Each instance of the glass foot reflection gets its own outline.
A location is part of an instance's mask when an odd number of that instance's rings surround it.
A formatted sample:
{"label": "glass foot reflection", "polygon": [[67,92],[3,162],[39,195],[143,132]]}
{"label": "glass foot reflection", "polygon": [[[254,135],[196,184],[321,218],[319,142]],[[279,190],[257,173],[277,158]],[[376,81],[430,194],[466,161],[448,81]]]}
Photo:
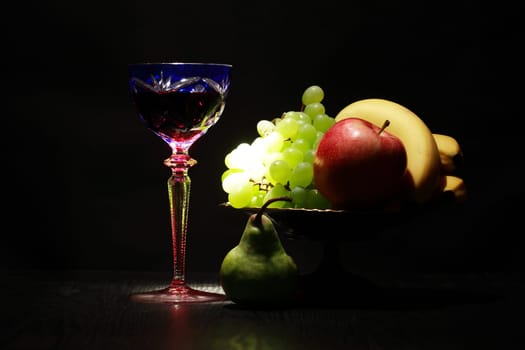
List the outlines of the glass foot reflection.
{"label": "glass foot reflection", "polygon": [[212,302],[224,301],[227,297],[223,294],[217,293],[194,289],[185,283],[172,282],[168,287],[158,290],[143,292],[139,292],[131,295],[130,298],[132,301],[148,303],[189,303]]}

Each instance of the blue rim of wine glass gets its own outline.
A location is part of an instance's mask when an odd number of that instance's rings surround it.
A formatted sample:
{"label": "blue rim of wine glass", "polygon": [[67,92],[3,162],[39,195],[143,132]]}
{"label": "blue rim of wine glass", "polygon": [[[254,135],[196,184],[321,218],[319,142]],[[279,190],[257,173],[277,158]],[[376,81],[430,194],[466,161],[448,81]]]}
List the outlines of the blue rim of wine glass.
{"label": "blue rim of wine glass", "polygon": [[132,63],[128,65],[128,72],[130,77],[148,81],[153,77],[158,78],[161,72],[164,75],[176,79],[180,79],[189,76],[204,76],[213,80],[220,84],[224,92],[229,91],[230,79],[230,73],[233,67],[231,64],[198,62],[145,62],[143,63]]}
{"label": "blue rim of wine glass", "polygon": [[231,64],[222,63],[210,62],[188,62],[176,61],[174,62],[140,62],[130,63],[129,66],[138,66],[159,65],[186,65],[191,66],[189,65],[202,66],[214,66],[233,67],[233,65]]}

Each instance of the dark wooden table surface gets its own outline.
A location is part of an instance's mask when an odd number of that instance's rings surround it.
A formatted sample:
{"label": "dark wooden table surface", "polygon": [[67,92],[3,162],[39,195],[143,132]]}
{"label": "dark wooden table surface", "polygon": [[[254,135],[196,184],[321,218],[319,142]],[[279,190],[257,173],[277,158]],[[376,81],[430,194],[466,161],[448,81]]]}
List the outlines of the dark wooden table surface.
{"label": "dark wooden table surface", "polygon": [[[1,282],[1,310],[0,349],[11,349],[271,349],[419,349],[521,349],[524,323],[521,305],[524,289],[522,275],[515,273],[423,274],[366,275],[364,280],[372,282],[372,288],[363,288],[341,281],[321,282],[302,303],[282,309],[264,310],[241,308],[229,301],[203,304],[180,305],[135,303],[129,300],[130,293],[165,286],[170,276],[163,273],[104,271],[9,271]],[[187,279],[197,288],[222,292],[215,277],[193,275]]]}

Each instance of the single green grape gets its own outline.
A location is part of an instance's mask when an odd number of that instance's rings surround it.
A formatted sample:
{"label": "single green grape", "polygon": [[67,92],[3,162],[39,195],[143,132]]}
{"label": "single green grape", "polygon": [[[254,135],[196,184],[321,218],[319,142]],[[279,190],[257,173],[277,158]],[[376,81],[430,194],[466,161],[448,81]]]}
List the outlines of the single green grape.
{"label": "single green grape", "polygon": [[270,164],[269,168],[269,172],[272,178],[273,179],[277,182],[282,184],[286,184],[288,181],[292,171],[290,167],[286,161],[282,160],[275,160]]}
{"label": "single green grape", "polygon": [[228,195],[228,200],[231,206],[235,208],[242,208],[248,206],[255,192],[255,187],[251,182],[246,182],[235,187]]}
{"label": "single green grape", "polygon": [[312,103],[317,103],[321,102],[324,98],[324,92],[323,90],[320,86],[316,85],[312,85],[305,89],[302,96],[302,102],[305,106]]}
{"label": "single green grape", "polygon": [[299,111],[301,112],[296,112],[298,113],[297,116],[298,120],[301,124],[301,122],[307,123],[311,123],[311,116],[305,112],[303,111]]}
{"label": "single green grape", "polygon": [[319,114],[313,117],[312,125],[319,131],[323,132],[324,133],[335,123],[335,119],[324,113],[323,114]]}
{"label": "single green grape", "polygon": [[307,140],[303,138],[299,138],[295,140],[291,146],[292,147],[297,149],[304,153],[310,149],[312,148],[311,143]]}
{"label": "single green grape", "polygon": [[280,117],[281,122],[287,118],[291,118],[296,120],[300,120],[301,118],[301,112],[297,111],[287,111],[289,112],[285,112],[281,118]]}
{"label": "single green grape", "polygon": [[313,167],[312,163],[302,161],[293,170],[290,176],[289,181],[290,188],[293,188],[297,186],[308,187],[312,183],[313,179]]}
{"label": "single green grape", "polygon": [[310,118],[311,119],[320,114],[325,114],[326,110],[325,111],[325,107],[322,103],[318,102],[316,102],[305,105],[304,109],[304,113],[306,113]]}
{"label": "single green grape", "polygon": [[257,124],[257,131],[260,136],[263,137],[267,135],[272,132],[275,128],[276,125],[270,121],[266,120],[260,120]]}
{"label": "single green grape", "polygon": [[287,162],[290,167],[291,168],[295,168],[296,165],[303,160],[304,157],[304,153],[299,149],[291,146],[286,148],[282,151],[282,159]]}
{"label": "single green grape", "polygon": [[237,188],[241,186],[246,183],[249,183],[249,176],[246,172],[241,170],[236,171],[228,172],[228,174],[223,174],[224,176],[222,182],[222,187],[224,191],[229,194],[230,193],[237,190]]}
{"label": "single green grape", "polygon": [[293,140],[298,139],[303,139],[307,141],[311,144],[316,140],[317,130],[312,124],[308,123],[302,123],[299,127],[297,131]]}
{"label": "single green grape", "polygon": [[293,138],[295,138],[295,136],[299,128],[299,124],[298,120],[292,117],[285,117],[277,126],[276,124],[275,131],[281,134],[284,139]]}
{"label": "single green grape", "polygon": [[303,156],[303,160],[301,161],[305,162],[313,164],[313,163],[315,159],[315,149],[310,149],[305,152],[304,152]]}
{"label": "single green grape", "polygon": [[305,208],[306,203],[307,199],[307,190],[304,188],[300,186],[295,186],[297,187],[292,188],[290,197],[292,198],[292,203],[295,208]]}

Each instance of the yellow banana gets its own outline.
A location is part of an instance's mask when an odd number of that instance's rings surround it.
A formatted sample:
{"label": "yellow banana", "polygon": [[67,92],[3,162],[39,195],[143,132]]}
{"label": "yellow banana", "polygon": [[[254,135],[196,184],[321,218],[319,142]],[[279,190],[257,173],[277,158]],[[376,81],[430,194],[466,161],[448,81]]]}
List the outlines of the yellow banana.
{"label": "yellow banana", "polygon": [[438,148],[430,130],[424,122],[413,112],[407,108],[395,102],[385,99],[371,98],[356,101],[343,108],[335,117],[336,122],[352,116],[367,120],[381,127],[386,120],[390,121],[387,131],[399,138],[404,145],[407,153],[407,173],[411,177],[407,195],[409,200],[420,204],[430,201],[441,188],[440,159]]}
{"label": "yellow banana", "polygon": [[452,193],[455,203],[463,203],[467,198],[467,189],[465,183],[463,179],[457,176],[453,175],[442,175],[443,187],[443,192],[446,196],[448,193]]}
{"label": "yellow banana", "polygon": [[452,174],[461,168],[463,161],[463,153],[458,141],[454,137],[447,135],[435,133],[434,132],[433,136],[439,151],[440,158],[442,171],[445,174]]}

